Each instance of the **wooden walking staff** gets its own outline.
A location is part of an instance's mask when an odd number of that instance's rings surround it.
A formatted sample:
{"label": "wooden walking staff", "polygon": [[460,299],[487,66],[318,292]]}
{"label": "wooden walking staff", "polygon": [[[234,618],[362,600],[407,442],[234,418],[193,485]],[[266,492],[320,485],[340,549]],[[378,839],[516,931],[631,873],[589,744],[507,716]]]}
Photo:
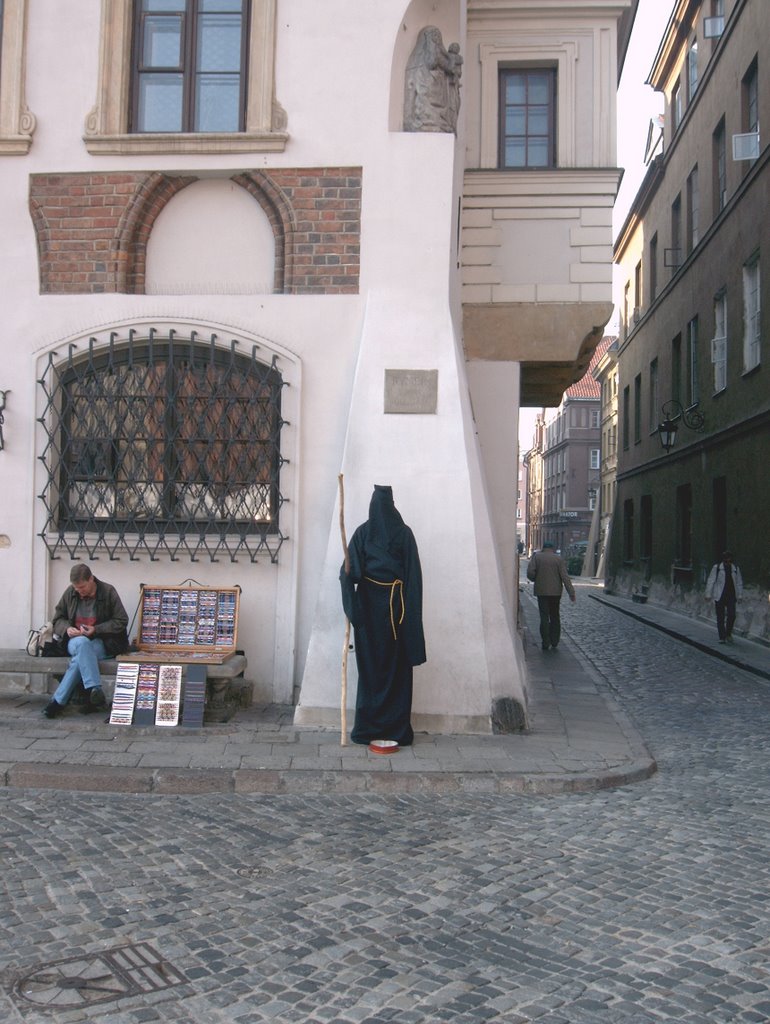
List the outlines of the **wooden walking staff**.
{"label": "wooden walking staff", "polygon": [[[341,680],[341,745],[347,745],[347,666],[350,641],[350,621],[346,614],[345,636],[342,657]],[[339,517],[341,536],[344,555],[344,568],[347,576],[350,571],[350,561],[344,521],[344,493],[343,474],[339,473],[338,477],[339,493]]]}

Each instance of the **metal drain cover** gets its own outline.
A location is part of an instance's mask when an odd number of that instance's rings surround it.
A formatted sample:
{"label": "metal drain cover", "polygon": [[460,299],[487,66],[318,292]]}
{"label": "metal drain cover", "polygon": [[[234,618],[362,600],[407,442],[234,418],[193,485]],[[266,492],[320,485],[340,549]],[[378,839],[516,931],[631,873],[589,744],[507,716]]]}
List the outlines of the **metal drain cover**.
{"label": "metal drain cover", "polygon": [[121,998],[157,991],[183,983],[187,980],[147,943],[141,943],[117,948],[89,956],[73,957],[35,968],[19,979],[14,987],[14,994],[26,1002],[43,1008],[64,1009],[112,1001]]}

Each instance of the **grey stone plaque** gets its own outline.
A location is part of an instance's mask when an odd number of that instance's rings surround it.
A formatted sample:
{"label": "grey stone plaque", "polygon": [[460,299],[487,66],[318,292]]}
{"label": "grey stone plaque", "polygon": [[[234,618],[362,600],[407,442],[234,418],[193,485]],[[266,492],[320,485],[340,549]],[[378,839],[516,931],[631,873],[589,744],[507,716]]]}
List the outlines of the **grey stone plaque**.
{"label": "grey stone plaque", "polygon": [[437,398],[438,370],[411,370],[385,369],[384,412],[388,414],[435,414],[437,410]]}

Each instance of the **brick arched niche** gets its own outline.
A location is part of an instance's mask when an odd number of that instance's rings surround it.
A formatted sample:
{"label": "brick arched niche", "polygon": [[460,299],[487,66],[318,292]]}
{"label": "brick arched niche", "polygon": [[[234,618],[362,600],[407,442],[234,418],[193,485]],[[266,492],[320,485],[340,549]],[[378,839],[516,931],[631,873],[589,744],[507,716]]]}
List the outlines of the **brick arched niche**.
{"label": "brick arched niche", "polygon": [[[41,294],[146,293],[147,245],[157,218],[179,192],[203,178],[143,172],[104,172],[100,173],[38,174],[30,175],[30,210],[38,244]],[[247,171],[228,180],[246,191],[259,205],[273,235],[273,292],[293,294],[357,294],[360,268],[361,167]]]}
{"label": "brick arched niche", "polygon": [[210,178],[194,182],[172,197],[156,218],[146,243],[145,290],[146,294],[270,294],[282,284],[276,272],[274,227],[258,202],[240,185],[228,179]]}
{"label": "brick arched niche", "polygon": [[[169,294],[286,291],[286,234],[291,235],[292,211],[284,197],[265,174],[245,174],[229,179],[196,179],[155,175],[144,188],[138,189],[127,209],[118,231],[118,291],[137,294],[162,292]],[[249,277],[244,266],[229,282],[225,271],[235,249],[244,259],[249,253],[253,259],[253,274]],[[171,233],[177,234],[179,247],[194,248],[181,258],[178,275],[169,267],[174,243]],[[230,195],[231,204],[227,203],[228,189],[240,188],[256,203],[253,218],[236,195]],[[274,266],[266,273],[263,252],[260,260],[256,251],[263,246],[271,234],[269,258]],[[152,274],[148,277],[148,253],[154,257]],[[151,237],[157,227],[162,236],[154,244]],[[218,203],[219,208],[212,220],[212,207]],[[227,237],[228,222],[235,233]],[[174,216],[172,205],[179,208],[179,216]],[[221,264],[219,274],[215,270],[218,259]],[[238,209],[246,211],[239,219]]]}

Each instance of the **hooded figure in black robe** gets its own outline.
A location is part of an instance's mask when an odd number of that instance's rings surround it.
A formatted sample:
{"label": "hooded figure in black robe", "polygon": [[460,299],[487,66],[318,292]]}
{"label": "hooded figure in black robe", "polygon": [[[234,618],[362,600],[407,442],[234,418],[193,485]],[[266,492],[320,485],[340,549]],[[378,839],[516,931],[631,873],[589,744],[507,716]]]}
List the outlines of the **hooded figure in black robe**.
{"label": "hooded figure in black robe", "polygon": [[370,504],[368,520],[356,529],[349,544],[350,573],[346,575],[344,563],[340,573],[343,607],[354,629],[358,681],[355,720],[351,741],[364,744],[376,739],[393,739],[401,746],[412,744],[413,732],[410,720],[412,696],[412,668],[426,661],[422,616],[422,573],[414,535],[394,506],[391,486],[375,485]]}

